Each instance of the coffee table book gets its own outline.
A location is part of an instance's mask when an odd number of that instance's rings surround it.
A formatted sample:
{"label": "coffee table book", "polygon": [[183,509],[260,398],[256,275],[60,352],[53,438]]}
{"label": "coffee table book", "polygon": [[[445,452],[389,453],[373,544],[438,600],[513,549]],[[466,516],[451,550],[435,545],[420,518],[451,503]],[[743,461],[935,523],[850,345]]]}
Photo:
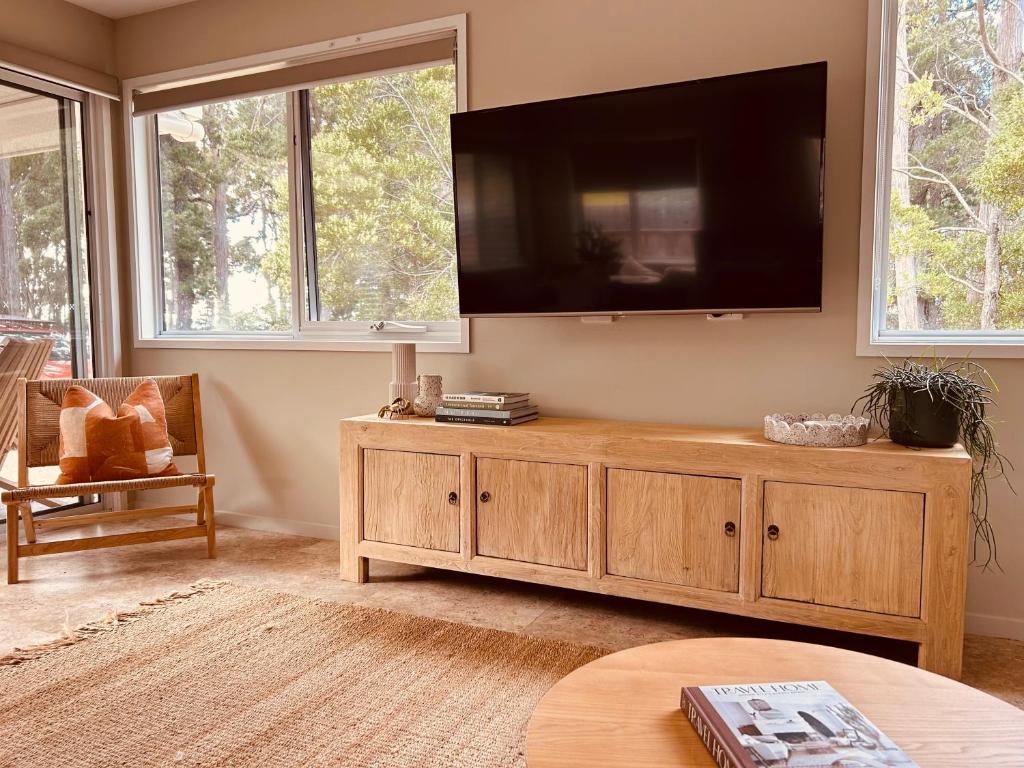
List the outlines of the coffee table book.
{"label": "coffee table book", "polygon": [[841,765],[869,766],[873,768],[918,768],[916,764],[890,739],[837,691],[824,681],[804,681],[689,687],[682,688],[681,708],[719,768],[761,768],[766,765],[781,768],[812,768]]}

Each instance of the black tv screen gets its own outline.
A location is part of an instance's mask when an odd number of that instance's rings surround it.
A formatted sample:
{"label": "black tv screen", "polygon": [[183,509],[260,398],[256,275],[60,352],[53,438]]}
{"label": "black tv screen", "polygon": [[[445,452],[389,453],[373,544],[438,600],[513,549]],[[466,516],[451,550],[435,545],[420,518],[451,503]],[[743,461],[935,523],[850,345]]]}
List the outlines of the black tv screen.
{"label": "black tv screen", "polygon": [[451,118],[457,228],[460,312],[463,316],[775,311],[820,310],[826,84],[825,62],[687,82],[455,114]]}

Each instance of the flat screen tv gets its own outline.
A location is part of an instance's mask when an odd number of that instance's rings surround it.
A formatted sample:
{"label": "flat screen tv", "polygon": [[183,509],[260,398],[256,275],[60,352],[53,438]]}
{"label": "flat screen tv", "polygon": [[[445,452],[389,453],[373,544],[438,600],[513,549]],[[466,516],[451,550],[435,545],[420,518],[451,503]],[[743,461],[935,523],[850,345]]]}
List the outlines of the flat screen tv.
{"label": "flat screen tv", "polygon": [[454,114],[451,119],[457,229],[460,314],[467,316],[668,314],[819,310],[821,302],[823,179],[827,66],[822,62],[723,77]]}

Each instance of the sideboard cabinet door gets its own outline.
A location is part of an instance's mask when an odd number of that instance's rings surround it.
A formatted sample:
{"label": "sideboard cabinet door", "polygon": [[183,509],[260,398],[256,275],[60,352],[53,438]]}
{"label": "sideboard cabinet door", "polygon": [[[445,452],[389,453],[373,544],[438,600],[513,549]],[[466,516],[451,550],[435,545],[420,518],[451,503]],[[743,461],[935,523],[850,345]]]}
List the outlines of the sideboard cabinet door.
{"label": "sideboard cabinet door", "polygon": [[738,590],[738,569],[741,484],[737,479],[609,468],[607,472],[607,572],[612,575],[715,590],[734,592]]}
{"label": "sideboard cabinet door", "polygon": [[587,470],[583,466],[541,462],[480,458],[476,464],[477,551],[479,555],[580,570],[587,568]]}
{"label": "sideboard cabinet door", "polygon": [[365,449],[363,465],[363,538],[368,540],[450,552],[459,552],[460,540],[459,531],[460,519],[458,494],[460,487],[459,456],[372,449]]}
{"label": "sideboard cabinet door", "polygon": [[764,596],[908,617],[920,616],[924,512],[924,495],[916,493],[766,481],[764,492],[764,524],[762,591]]}

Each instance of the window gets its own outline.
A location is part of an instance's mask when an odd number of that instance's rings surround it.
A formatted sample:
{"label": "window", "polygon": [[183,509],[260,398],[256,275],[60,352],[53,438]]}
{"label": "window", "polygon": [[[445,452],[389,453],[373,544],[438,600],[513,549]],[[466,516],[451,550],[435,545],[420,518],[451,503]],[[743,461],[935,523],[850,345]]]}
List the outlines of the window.
{"label": "window", "polygon": [[[449,118],[464,103],[465,76],[455,55],[455,43],[464,28],[463,16],[397,31],[324,44],[334,57],[288,51],[272,55],[286,64],[239,67],[214,77],[128,81],[124,91],[134,100],[130,122],[139,343],[181,346],[296,346],[322,348],[400,340],[427,344],[425,349],[468,351],[467,321],[459,321]],[[339,57],[348,44],[355,50]]]}
{"label": "window", "polygon": [[[867,196],[864,220],[873,228],[862,240],[872,245],[870,290],[862,289],[862,307],[870,303],[869,339],[860,347],[915,344],[1007,347],[1024,344],[1024,148],[1024,75],[1021,70],[1024,17],[1019,0],[879,0],[876,4],[881,31],[877,64],[881,89],[876,110],[868,93],[868,120],[877,114],[878,146],[866,147]],[[865,134],[874,139],[876,124],[869,124]]]}
{"label": "window", "polygon": [[52,93],[34,89],[45,84],[9,72],[0,78],[0,336],[27,338],[51,336],[55,343],[43,375],[49,377],[92,376],[92,344],[90,322],[88,245],[86,231],[83,153],[83,95],[73,91]]}
{"label": "window", "polygon": [[315,267],[310,270],[311,319],[326,321],[352,320],[449,321],[458,319],[453,189],[448,117],[456,108],[455,66],[446,65],[322,86],[304,92],[308,109]]}
{"label": "window", "polygon": [[[51,354],[40,375],[44,378],[85,378],[93,375],[93,354],[83,138],[85,93],[5,70],[0,72],[0,348],[12,340],[53,339]],[[17,483],[17,452],[0,445],[0,480]],[[34,504],[35,512],[94,502],[95,497],[69,497]],[[33,467],[28,471],[31,484],[54,483],[58,467]]]}
{"label": "window", "polygon": [[289,266],[288,161],[289,130],[283,93],[215,103],[196,108],[157,114],[154,120],[158,143],[161,252],[160,256],[163,330],[174,332],[211,331],[286,331],[291,325],[291,276]]}

